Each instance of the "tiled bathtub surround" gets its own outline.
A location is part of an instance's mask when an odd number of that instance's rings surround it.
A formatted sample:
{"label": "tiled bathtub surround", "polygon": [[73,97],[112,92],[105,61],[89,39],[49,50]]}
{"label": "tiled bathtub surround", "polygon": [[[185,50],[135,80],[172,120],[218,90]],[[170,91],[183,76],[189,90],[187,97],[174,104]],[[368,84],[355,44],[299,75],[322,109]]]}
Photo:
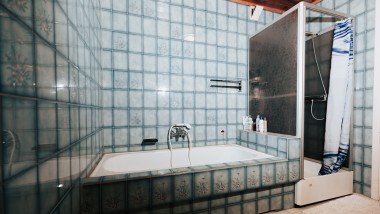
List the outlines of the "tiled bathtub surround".
{"label": "tiled bathtub surround", "polygon": [[255,160],[181,169],[165,170],[141,173],[93,178],[88,179],[83,186],[82,213],[112,212],[125,211],[136,213],[153,210],[157,212],[161,211],[165,213],[175,212],[196,213],[207,211],[227,210],[232,213],[260,213],[272,210],[280,210],[294,207],[294,183],[299,180],[300,146],[300,139],[288,136],[264,134],[253,132],[238,131],[238,144],[252,148],[259,149],[263,152],[277,156],[271,159]]}
{"label": "tiled bathtub surround", "polygon": [[297,180],[300,178],[300,160],[301,152],[300,139],[292,136],[275,134],[269,133],[263,134],[263,133],[248,131],[243,131],[239,130],[238,135],[237,144],[262,152],[268,154],[278,157],[281,161],[273,165],[273,169],[266,168],[267,170],[264,174],[272,173],[272,169],[274,174],[271,176],[263,177],[264,181],[267,180],[272,180],[266,178],[271,177],[274,179],[270,184],[274,184],[278,182],[285,182]]}
{"label": "tiled bathtub surround", "polygon": [[[119,212],[146,213],[152,211],[159,213],[206,213],[210,212],[225,213],[260,213],[267,212],[271,210],[280,210],[294,208],[294,185],[281,185],[270,188],[261,188],[248,191],[240,191],[232,193],[218,193],[220,196],[211,197],[207,197],[203,199],[192,199],[193,195],[192,192],[194,187],[190,186],[187,182],[191,182],[195,175],[184,175],[172,178],[154,179],[149,179],[132,182],[134,181],[123,180],[111,183],[105,182],[94,185],[84,186],[85,201],[83,205],[83,213],[108,213]],[[203,187],[202,185],[211,185],[205,182],[215,182],[210,180],[204,181],[203,177],[200,177],[199,186],[195,187],[196,191],[201,191],[212,186],[207,186]],[[166,183],[169,179],[175,183],[169,183],[170,186]],[[149,185],[153,185],[153,189],[148,189]],[[123,190],[130,189],[130,193]],[[187,201],[182,199],[187,197]],[[153,191],[151,195],[149,191]]]}
{"label": "tiled bathtub surround", "polygon": [[60,1],[46,0],[42,1],[20,0],[5,1],[0,1],[0,50],[1,82],[0,95],[1,117],[1,144],[1,193],[0,213],[75,213],[79,212],[80,190],[80,179],[85,177],[101,154],[101,83],[100,16],[96,8],[100,7],[98,1]]}
{"label": "tiled bathtub surround", "polygon": [[[106,152],[131,151],[167,148],[166,136],[170,125],[177,123],[189,123],[192,127],[190,133],[195,146],[222,144],[235,142],[237,128],[240,128],[240,117],[247,114],[247,50],[248,37],[274,19],[278,14],[264,11],[258,22],[248,20],[248,7],[224,0],[171,0],[142,0],[115,1],[102,1],[102,12],[103,78],[104,95],[103,110],[105,134],[104,144]],[[210,79],[243,80],[243,92],[234,89],[220,89],[210,88]],[[158,145],[140,147],[143,138],[158,138]],[[184,147],[188,143],[181,140],[173,143],[173,147]],[[225,131],[224,135],[219,134],[221,130]]]}

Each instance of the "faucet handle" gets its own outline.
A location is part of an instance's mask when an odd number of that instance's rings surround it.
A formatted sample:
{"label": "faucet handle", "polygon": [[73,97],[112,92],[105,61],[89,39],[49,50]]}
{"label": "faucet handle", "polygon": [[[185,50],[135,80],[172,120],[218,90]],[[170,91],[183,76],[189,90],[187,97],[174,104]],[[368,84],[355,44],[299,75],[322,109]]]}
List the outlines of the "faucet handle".
{"label": "faucet handle", "polygon": [[176,124],[173,126],[178,127],[183,127],[187,129],[188,130],[192,129],[190,128],[192,127],[188,124]]}

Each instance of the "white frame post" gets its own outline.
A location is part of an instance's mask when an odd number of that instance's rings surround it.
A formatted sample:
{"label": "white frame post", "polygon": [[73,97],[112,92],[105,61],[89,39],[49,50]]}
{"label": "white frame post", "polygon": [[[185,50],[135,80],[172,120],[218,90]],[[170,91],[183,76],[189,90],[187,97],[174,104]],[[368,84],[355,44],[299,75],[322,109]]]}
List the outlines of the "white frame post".
{"label": "white frame post", "polygon": [[304,179],[304,124],[304,107],[305,75],[305,39],[306,17],[306,11],[305,2],[300,2],[298,9],[298,21],[297,44],[297,101],[297,117],[296,121],[297,125],[297,135],[301,140],[301,145],[300,151],[301,149],[300,173],[300,177]]}
{"label": "white frame post", "polygon": [[375,12],[376,13],[375,17],[375,36],[374,61],[374,73],[373,82],[374,80],[373,89],[373,102],[372,135],[372,170],[371,193],[371,198],[376,200],[380,200],[380,139],[380,123],[378,119],[380,116],[380,84],[379,86],[380,78],[380,64],[378,60],[375,60],[380,58],[380,1],[376,1]]}

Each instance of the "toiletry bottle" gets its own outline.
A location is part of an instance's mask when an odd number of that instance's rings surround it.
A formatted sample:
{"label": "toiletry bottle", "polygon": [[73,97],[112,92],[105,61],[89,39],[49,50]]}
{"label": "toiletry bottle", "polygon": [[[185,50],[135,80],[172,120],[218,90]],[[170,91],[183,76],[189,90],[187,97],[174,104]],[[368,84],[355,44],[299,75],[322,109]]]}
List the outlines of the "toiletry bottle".
{"label": "toiletry bottle", "polygon": [[252,128],[253,121],[251,115],[249,115],[248,118],[247,130],[251,130]]}
{"label": "toiletry bottle", "polygon": [[259,130],[262,134],[264,131],[264,122],[262,118],[260,118],[259,123]]}
{"label": "toiletry bottle", "polygon": [[249,116],[246,116],[246,120],[244,130],[250,129],[248,128],[249,126]]}
{"label": "toiletry bottle", "polygon": [[260,119],[259,115],[257,115],[256,122],[256,131],[259,131],[259,125]]}
{"label": "toiletry bottle", "polygon": [[267,120],[265,116],[264,119],[263,123],[264,129],[263,130],[265,134],[267,131]]}
{"label": "toiletry bottle", "polygon": [[245,130],[246,124],[246,116],[242,116],[242,118],[243,130]]}
{"label": "toiletry bottle", "polygon": [[250,130],[251,122],[250,116],[247,116],[246,118],[246,122],[244,130],[245,129],[246,130]]}

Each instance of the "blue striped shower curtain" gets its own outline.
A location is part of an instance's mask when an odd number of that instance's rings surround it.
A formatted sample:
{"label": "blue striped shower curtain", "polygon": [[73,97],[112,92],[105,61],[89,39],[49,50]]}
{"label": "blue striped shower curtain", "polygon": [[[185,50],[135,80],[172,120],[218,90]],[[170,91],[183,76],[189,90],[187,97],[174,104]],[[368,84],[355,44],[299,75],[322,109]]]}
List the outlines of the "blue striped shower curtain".
{"label": "blue striped shower curtain", "polygon": [[340,169],[348,154],[349,146],[350,125],[353,94],[353,40],[352,19],[350,18],[345,20],[336,22],[335,25],[332,52],[330,79],[326,118],[325,144],[324,147],[323,162],[319,174],[322,175],[334,173]]}

